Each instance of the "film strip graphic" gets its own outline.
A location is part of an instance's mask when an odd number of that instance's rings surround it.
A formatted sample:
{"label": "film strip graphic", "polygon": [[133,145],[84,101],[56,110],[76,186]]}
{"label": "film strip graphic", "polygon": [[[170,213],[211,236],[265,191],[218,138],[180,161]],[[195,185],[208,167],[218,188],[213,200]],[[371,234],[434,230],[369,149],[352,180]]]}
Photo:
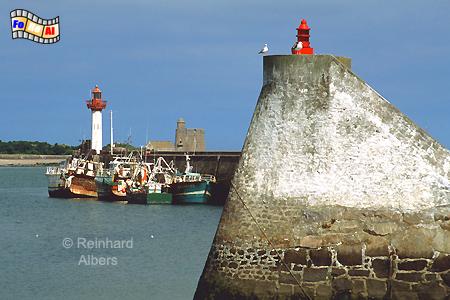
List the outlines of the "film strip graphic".
{"label": "film strip graphic", "polygon": [[43,19],[32,13],[24,9],[16,9],[10,12],[11,21],[12,39],[27,39],[38,43],[45,44],[50,44],[58,42],[60,39],[59,16],[55,18],[51,19]]}

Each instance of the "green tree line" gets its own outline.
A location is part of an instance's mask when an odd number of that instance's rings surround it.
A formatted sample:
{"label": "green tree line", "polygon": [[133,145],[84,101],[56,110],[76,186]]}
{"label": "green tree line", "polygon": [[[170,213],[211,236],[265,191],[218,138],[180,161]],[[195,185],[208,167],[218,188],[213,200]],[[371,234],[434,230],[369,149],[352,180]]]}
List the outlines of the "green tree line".
{"label": "green tree line", "polygon": [[46,142],[30,141],[11,141],[5,142],[0,140],[0,154],[28,154],[51,155],[68,155],[72,154],[74,150],[78,148],[78,146],[70,146],[68,145],[55,143],[53,145]]}

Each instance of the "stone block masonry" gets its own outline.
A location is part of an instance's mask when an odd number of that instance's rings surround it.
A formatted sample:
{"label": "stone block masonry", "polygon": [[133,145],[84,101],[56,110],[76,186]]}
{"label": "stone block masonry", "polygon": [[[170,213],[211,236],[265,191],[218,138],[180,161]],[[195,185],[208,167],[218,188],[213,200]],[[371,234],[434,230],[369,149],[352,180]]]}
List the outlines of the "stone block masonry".
{"label": "stone block masonry", "polygon": [[[359,209],[340,206],[309,206],[298,204],[286,217],[301,222],[302,228],[293,240],[278,240],[274,249],[262,241],[257,247],[255,242],[224,244],[214,244],[207,265],[209,276],[204,282],[200,282],[197,292],[197,299],[219,299],[223,291],[210,298],[211,291],[224,289],[234,291],[233,298],[284,299],[307,299],[300,291],[296,279],[300,282],[312,299],[340,299],[346,296],[356,299],[422,299],[444,299],[450,293],[450,260],[449,249],[450,233],[445,227],[450,225],[450,208],[432,208],[421,213],[432,218],[418,220],[415,224],[409,223],[410,213],[397,214],[389,211]],[[377,224],[386,224],[389,233],[371,229]],[[213,290],[208,285],[210,278],[215,278]],[[260,291],[258,284],[265,284],[264,289]],[[291,242],[294,246],[283,246]],[[441,245],[446,241],[447,246]],[[443,219],[438,218],[445,215]]]}
{"label": "stone block masonry", "polygon": [[450,295],[450,196],[449,189],[450,153],[353,73],[335,57],[327,55],[308,56],[268,56],[264,58],[264,82],[245,142],[242,154],[214,241],[195,295],[195,299],[443,299]]}

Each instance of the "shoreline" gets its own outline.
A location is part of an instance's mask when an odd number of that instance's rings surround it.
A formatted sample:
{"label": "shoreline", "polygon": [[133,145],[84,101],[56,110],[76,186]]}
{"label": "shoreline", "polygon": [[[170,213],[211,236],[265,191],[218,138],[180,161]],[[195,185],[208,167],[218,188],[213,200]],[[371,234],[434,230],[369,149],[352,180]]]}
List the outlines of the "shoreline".
{"label": "shoreline", "polygon": [[57,165],[71,156],[69,155],[41,155],[19,154],[0,154],[0,167],[18,167],[41,166],[46,166]]}

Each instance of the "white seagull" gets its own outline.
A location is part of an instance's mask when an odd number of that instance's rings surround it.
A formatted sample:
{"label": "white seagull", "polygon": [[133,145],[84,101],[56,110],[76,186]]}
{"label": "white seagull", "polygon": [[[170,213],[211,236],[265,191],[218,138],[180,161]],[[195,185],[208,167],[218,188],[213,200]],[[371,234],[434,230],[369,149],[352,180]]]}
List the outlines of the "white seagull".
{"label": "white seagull", "polygon": [[264,47],[257,53],[259,54],[263,54],[268,53],[269,49],[267,45],[268,44],[264,44]]}
{"label": "white seagull", "polygon": [[295,50],[301,50],[303,47],[302,42],[300,41],[298,41],[294,47]]}

